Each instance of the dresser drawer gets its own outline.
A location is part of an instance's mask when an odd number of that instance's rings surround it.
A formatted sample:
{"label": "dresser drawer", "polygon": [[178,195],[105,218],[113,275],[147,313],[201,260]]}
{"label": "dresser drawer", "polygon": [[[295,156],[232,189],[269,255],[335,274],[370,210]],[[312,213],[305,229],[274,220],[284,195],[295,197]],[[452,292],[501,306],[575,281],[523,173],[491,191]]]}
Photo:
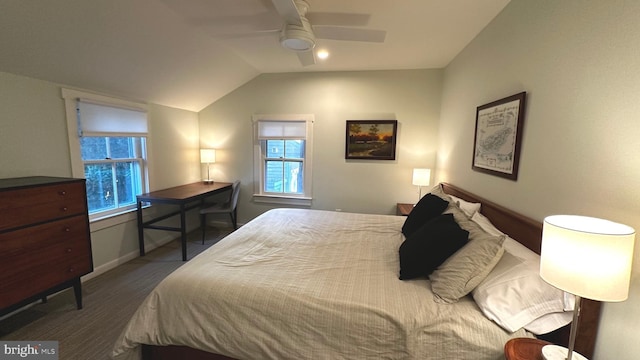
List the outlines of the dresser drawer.
{"label": "dresser drawer", "polygon": [[16,301],[36,294],[43,290],[88,273],[92,270],[92,266],[90,244],[87,236],[86,215],[81,215],[70,219],[66,219],[4,234],[0,234],[0,309]]}
{"label": "dresser drawer", "polygon": [[33,266],[27,271],[18,272],[14,271],[0,276],[0,308],[3,308],[35,295],[45,290],[53,287],[65,282],[79,277],[92,271],[92,265],[90,259],[86,257],[67,257],[60,261],[51,261]]}
{"label": "dresser drawer", "polygon": [[86,213],[86,193],[84,181],[77,181],[29,188],[25,188],[7,191],[0,191],[0,212],[3,216],[0,219],[0,232],[17,227],[25,226],[76,214]]}
{"label": "dresser drawer", "polygon": [[39,225],[3,233],[0,233],[0,269],[6,266],[7,258],[31,253],[52,245],[58,244],[80,238],[87,243],[88,231],[88,219],[86,214],[83,214]]}

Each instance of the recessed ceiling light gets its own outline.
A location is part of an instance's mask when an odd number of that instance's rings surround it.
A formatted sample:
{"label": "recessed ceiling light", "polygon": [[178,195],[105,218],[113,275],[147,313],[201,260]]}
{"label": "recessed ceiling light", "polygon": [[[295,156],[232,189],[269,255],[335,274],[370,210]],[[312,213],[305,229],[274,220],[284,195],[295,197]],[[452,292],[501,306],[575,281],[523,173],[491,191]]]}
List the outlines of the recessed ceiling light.
{"label": "recessed ceiling light", "polygon": [[316,54],[319,59],[324,59],[328,58],[329,54],[329,52],[327,50],[321,49],[319,50],[318,50]]}

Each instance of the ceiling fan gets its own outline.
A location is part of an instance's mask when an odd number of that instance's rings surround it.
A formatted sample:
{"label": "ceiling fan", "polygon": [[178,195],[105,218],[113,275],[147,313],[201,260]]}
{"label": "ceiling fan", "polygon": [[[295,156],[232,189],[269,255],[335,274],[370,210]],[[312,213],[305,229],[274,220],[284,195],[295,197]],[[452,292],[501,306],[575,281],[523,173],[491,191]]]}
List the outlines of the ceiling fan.
{"label": "ceiling fan", "polygon": [[[280,32],[280,42],[282,46],[296,52],[302,65],[307,66],[315,63],[315,59],[313,49],[316,43],[316,38],[323,39],[354,41],[379,42],[384,42],[386,35],[386,31],[343,27],[320,23],[316,25],[312,26],[307,17],[309,5],[305,0],[272,0],[277,12],[280,14],[284,21],[283,27]],[[325,23],[332,23],[331,19],[331,15],[324,16]],[[323,20],[320,15],[318,20]]]}
{"label": "ceiling fan", "polygon": [[[282,21],[281,29],[262,30],[247,34],[235,34],[242,37],[263,35],[267,33],[278,33],[280,43],[283,47],[296,53],[302,65],[306,66],[315,64],[315,56],[313,50],[316,44],[316,39],[323,39],[381,43],[385,41],[386,31],[382,30],[356,28],[352,26],[363,26],[368,23],[370,15],[366,14],[344,13],[331,13],[309,12],[309,4],[304,0],[271,0]],[[235,37],[234,34],[224,34],[224,37]]]}

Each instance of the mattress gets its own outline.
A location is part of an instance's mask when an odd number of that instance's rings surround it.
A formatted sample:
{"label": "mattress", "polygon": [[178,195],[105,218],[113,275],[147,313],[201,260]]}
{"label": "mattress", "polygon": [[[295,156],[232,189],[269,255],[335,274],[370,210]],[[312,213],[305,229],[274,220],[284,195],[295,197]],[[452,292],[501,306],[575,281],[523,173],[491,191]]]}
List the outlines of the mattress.
{"label": "mattress", "polygon": [[114,347],[112,356],[116,359],[140,359],[140,344],[183,345],[239,359],[413,359],[464,360],[503,359],[503,345],[512,337],[532,336],[522,330],[509,334],[484,316],[469,296],[453,304],[435,303],[428,279],[399,280],[398,248],[405,239],[400,230],[405,218],[397,216],[359,214],[300,209],[273,209],[259,216],[185,264],[161,282],[143,302],[126,327]]}

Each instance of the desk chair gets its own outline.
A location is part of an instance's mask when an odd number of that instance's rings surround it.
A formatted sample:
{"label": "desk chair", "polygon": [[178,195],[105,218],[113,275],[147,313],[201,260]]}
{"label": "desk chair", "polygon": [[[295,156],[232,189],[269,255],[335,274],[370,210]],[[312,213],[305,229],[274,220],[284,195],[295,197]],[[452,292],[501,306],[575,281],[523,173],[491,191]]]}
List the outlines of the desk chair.
{"label": "desk chair", "polygon": [[206,214],[212,214],[229,213],[235,231],[237,228],[237,204],[240,187],[240,181],[235,181],[232,186],[231,194],[227,202],[221,203],[215,203],[208,207],[200,210],[201,223],[202,233],[202,244],[204,244],[205,237],[206,221]]}

